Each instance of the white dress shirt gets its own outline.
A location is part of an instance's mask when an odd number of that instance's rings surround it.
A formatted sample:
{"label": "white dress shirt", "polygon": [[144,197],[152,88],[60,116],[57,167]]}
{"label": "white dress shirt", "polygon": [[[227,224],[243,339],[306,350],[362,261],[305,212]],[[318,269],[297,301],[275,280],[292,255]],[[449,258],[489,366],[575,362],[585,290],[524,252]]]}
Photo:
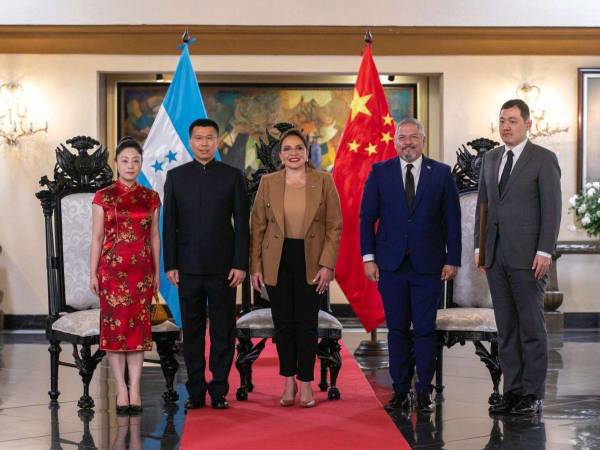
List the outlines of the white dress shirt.
{"label": "white dress shirt", "polygon": [[406,185],[406,181],[407,165],[412,163],[413,167],[411,171],[413,175],[414,180],[415,194],[417,189],[420,175],[423,158],[422,154],[419,158],[412,162],[408,162],[401,158],[400,157],[401,169],[401,173],[404,187]]}
{"label": "white dress shirt", "polygon": [[[419,158],[412,162],[405,161],[404,159],[400,158],[401,170],[401,174],[403,182],[404,188],[406,185],[406,181],[407,165],[412,164],[413,166],[411,172],[413,175],[414,180],[415,196],[416,193],[420,175],[423,159],[422,154]],[[375,261],[374,254],[367,254],[363,256],[363,262]]]}
{"label": "white dress shirt", "polygon": [[510,148],[509,146],[505,145],[505,149],[502,157],[500,167],[498,173],[498,184],[500,181],[500,179],[507,161],[508,155],[507,155],[509,150],[512,150],[513,154],[514,154],[513,159],[513,164],[511,169],[511,173],[514,168],[528,141],[526,138],[525,140],[514,147]]}
{"label": "white dress shirt", "polygon": [[[526,139],[512,148],[506,145],[502,156],[501,162],[497,176],[498,182],[499,184],[501,177],[502,173],[506,164],[508,156],[507,155],[508,151],[512,149],[513,155],[513,164],[511,170],[511,174],[528,141],[527,137]],[[551,258],[551,255],[545,252],[537,250],[536,254],[550,258]],[[475,251],[476,255],[480,252],[478,247]]]}

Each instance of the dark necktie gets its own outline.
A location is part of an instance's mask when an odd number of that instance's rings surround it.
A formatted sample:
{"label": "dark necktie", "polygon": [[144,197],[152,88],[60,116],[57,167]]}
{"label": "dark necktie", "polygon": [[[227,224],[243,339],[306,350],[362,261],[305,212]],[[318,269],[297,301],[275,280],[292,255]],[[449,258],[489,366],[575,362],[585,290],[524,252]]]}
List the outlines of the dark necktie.
{"label": "dark necktie", "polygon": [[508,181],[512,169],[513,163],[513,158],[514,154],[512,150],[508,150],[507,155],[507,159],[505,164],[500,178],[499,187],[499,193],[501,197]]}
{"label": "dark necktie", "polygon": [[411,171],[413,167],[413,164],[407,164],[406,169],[406,173],[405,188],[407,204],[409,208],[411,208],[415,195],[415,184],[413,175]]}

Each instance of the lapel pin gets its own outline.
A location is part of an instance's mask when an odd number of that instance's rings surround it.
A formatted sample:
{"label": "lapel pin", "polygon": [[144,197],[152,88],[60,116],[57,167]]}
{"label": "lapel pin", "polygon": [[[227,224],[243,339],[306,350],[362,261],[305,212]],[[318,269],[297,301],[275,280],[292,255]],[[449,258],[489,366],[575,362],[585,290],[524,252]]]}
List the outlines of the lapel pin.
{"label": "lapel pin", "polygon": [[427,165],[426,168],[429,170],[431,170],[431,166]]}

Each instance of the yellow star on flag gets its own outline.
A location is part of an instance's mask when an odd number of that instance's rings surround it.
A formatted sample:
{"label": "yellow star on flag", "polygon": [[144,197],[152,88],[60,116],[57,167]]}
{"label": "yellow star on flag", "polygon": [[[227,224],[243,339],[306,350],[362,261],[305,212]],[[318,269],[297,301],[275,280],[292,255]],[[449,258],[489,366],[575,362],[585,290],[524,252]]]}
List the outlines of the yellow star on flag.
{"label": "yellow star on flag", "polygon": [[376,154],[377,152],[376,146],[370,143],[369,144],[366,149],[365,149],[369,156],[373,155],[371,154]]}
{"label": "yellow star on flag", "polygon": [[383,141],[386,145],[393,139],[390,134],[389,132],[386,132],[382,133],[381,141]]}
{"label": "yellow star on flag", "polygon": [[369,116],[372,114],[369,110],[366,105],[370,98],[371,98],[372,94],[368,94],[364,96],[360,96],[356,88],[354,90],[354,95],[353,99],[351,103],[351,122],[356,117],[358,113],[362,113]]}
{"label": "yellow star on flag", "polygon": [[356,141],[356,140],[351,141],[353,142],[348,143],[349,151],[350,152],[358,152],[359,145]]}
{"label": "yellow star on flag", "polygon": [[393,118],[388,112],[386,116],[383,116],[384,124],[385,125],[392,125],[393,119]]}

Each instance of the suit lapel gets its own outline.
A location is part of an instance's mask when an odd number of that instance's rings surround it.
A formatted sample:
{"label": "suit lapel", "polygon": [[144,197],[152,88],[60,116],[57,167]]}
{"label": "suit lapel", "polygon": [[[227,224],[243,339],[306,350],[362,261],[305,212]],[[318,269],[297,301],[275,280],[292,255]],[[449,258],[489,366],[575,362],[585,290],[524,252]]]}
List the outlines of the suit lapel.
{"label": "suit lapel", "polygon": [[284,232],[284,200],[285,178],[285,171],[281,169],[272,180],[272,185],[269,193],[270,203],[275,219],[281,231]]}
{"label": "suit lapel", "polygon": [[[411,210],[415,210],[423,197],[428,188],[431,177],[432,168],[430,162],[427,158],[423,156],[416,193],[415,198],[413,202]],[[403,196],[406,198],[406,195]]]}
{"label": "suit lapel", "polygon": [[493,162],[492,177],[492,182],[493,180],[492,186],[496,187],[494,191],[499,198],[499,172],[500,166],[505,149],[503,145],[500,150],[497,154],[496,158]]}
{"label": "suit lapel", "polygon": [[523,150],[510,174],[502,195],[502,198],[504,198],[517,177],[531,158],[533,156],[534,150],[532,144],[528,141]]}
{"label": "suit lapel", "polygon": [[314,218],[319,206],[321,199],[322,185],[323,181],[312,168],[307,168],[306,181],[306,200],[304,224],[304,232],[306,234]]}

